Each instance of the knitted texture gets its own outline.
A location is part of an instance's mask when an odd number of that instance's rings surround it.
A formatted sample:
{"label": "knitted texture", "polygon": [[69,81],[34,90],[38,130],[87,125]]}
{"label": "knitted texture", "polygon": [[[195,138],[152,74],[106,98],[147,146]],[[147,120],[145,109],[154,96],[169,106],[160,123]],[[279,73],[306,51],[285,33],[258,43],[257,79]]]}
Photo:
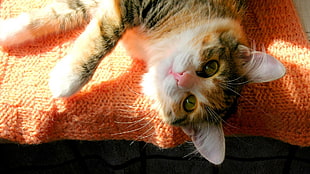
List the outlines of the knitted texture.
{"label": "knitted texture", "polygon": [[[50,35],[20,46],[0,49],[0,138],[20,143],[34,144],[66,139],[91,140],[116,139],[140,140],[166,148],[175,146],[189,140],[182,130],[162,123],[155,110],[151,108],[152,101],[141,93],[140,83],[142,74],[146,71],[144,62],[129,58],[122,47],[118,46],[114,52],[102,61],[91,81],[77,94],[67,99],[52,99],[48,86],[49,73],[58,60],[64,57],[78,35],[82,32],[84,28],[80,28],[64,33]],[[310,146],[310,103],[309,99],[310,89],[310,58],[309,45],[291,0],[248,0],[248,10],[243,23],[250,42],[259,50],[263,49],[283,62],[288,70],[285,77],[274,82],[259,84],[251,84],[246,86],[239,101],[237,112],[224,123],[225,135],[246,135],[272,137],[295,145]],[[0,0],[0,18],[6,18],[13,17],[23,12],[46,5],[52,0]]]}

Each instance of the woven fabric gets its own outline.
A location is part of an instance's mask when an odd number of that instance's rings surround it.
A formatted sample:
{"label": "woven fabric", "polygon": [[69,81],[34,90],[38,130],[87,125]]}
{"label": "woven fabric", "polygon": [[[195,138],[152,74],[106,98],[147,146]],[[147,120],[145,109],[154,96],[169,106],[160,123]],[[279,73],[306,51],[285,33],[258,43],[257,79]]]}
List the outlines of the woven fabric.
{"label": "woven fabric", "polygon": [[[5,48],[0,48],[0,138],[20,143],[35,144],[64,139],[92,140],[115,139],[140,140],[166,148],[183,143],[190,139],[178,128],[163,124],[155,111],[151,108],[152,101],[142,94],[140,85],[141,75],[146,71],[144,62],[131,59],[122,47],[118,46],[114,52],[102,61],[92,80],[76,95],[67,99],[52,99],[48,86],[48,74],[58,60],[64,56],[78,35],[82,32],[84,28],[80,28],[62,34],[50,35],[32,42],[15,47]],[[284,78],[270,83],[247,85],[242,93],[237,112],[224,123],[225,135],[247,135],[272,137],[295,145],[310,146],[310,103],[308,95],[310,91],[310,58],[309,45],[291,0],[248,0],[248,10],[243,23],[250,42],[258,49],[264,49],[284,63],[287,69],[287,74]],[[14,17],[22,12],[46,5],[50,0],[0,0],[0,18]]]}

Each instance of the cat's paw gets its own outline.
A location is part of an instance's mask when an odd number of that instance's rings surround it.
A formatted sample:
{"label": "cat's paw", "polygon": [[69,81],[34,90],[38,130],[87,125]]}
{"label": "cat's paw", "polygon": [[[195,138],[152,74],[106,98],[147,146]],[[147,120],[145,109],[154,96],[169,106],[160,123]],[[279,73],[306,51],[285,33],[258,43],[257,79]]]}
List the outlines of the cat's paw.
{"label": "cat's paw", "polygon": [[70,57],[65,57],[57,63],[53,70],[51,71],[50,76],[49,83],[49,87],[51,91],[54,98],[67,97],[71,96],[72,95],[81,89],[84,84],[84,83],[78,71],[74,71],[73,67],[71,63]]}
{"label": "cat's paw", "polygon": [[30,20],[28,15],[26,14],[22,14],[18,16],[19,17],[4,20],[0,19],[0,45],[5,46],[10,46],[23,43],[25,41],[33,39],[34,37],[28,28],[30,23]]}

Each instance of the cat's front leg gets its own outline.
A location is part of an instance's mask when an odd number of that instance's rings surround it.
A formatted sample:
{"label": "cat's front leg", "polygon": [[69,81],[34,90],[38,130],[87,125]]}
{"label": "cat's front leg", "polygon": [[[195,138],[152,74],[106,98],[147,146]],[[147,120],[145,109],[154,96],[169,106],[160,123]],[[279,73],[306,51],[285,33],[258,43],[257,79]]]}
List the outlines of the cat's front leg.
{"label": "cat's front leg", "polygon": [[57,98],[60,97],[68,97],[75,93],[76,92],[87,82],[87,79],[83,79],[81,75],[82,73],[77,66],[78,65],[74,65],[74,57],[71,55],[67,55],[67,56],[61,59],[56,65],[50,73],[49,86],[52,93],[53,97]]}
{"label": "cat's front leg", "polygon": [[31,39],[34,38],[34,37],[31,31],[30,32],[27,28],[28,24],[29,26],[30,20],[28,15],[24,13],[15,18],[8,19],[6,20],[0,19],[0,45],[11,46],[9,45],[19,44]]}
{"label": "cat's front leg", "polygon": [[72,49],[67,56],[60,60],[50,74],[49,86],[54,98],[61,97],[67,97],[72,95],[78,91],[89,81],[98,65],[103,57],[107,55],[113,49],[120,38],[125,29],[122,27],[121,23],[115,22],[111,25],[107,19],[103,20],[95,18],[90,23],[85,30],[77,40],[74,44]]}
{"label": "cat's front leg", "polygon": [[87,4],[80,2],[71,1],[70,3],[68,2],[59,0],[43,8],[31,10],[29,13],[23,13],[13,18],[5,19],[6,20],[0,19],[0,46],[9,46],[21,44],[27,41],[30,41],[48,34],[52,33],[56,33],[68,30],[80,25],[89,20],[89,11],[96,3],[92,2]]}

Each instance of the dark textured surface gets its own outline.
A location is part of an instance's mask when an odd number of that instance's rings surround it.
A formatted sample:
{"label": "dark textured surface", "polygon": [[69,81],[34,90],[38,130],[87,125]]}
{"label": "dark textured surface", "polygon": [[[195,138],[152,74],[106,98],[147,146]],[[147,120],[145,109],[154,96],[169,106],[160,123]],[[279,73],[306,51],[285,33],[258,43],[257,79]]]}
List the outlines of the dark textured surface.
{"label": "dark textured surface", "polygon": [[194,149],[190,142],[179,147],[170,149],[160,149],[150,144],[146,144],[142,142],[118,141],[101,141],[97,142],[81,141],[62,141],[39,145],[0,144],[1,161],[0,166],[0,173],[40,174],[42,173],[46,174],[61,173],[68,174],[72,173],[81,174],[145,174],[227,174],[258,173],[269,174],[310,174],[310,147],[302,148],[290,145],[271,139],[256,137],[244,137],[242,138],[226,138],[227,147],[226,158],[223,164],[219,166],[213,166],[197,154],[193,153]]}

